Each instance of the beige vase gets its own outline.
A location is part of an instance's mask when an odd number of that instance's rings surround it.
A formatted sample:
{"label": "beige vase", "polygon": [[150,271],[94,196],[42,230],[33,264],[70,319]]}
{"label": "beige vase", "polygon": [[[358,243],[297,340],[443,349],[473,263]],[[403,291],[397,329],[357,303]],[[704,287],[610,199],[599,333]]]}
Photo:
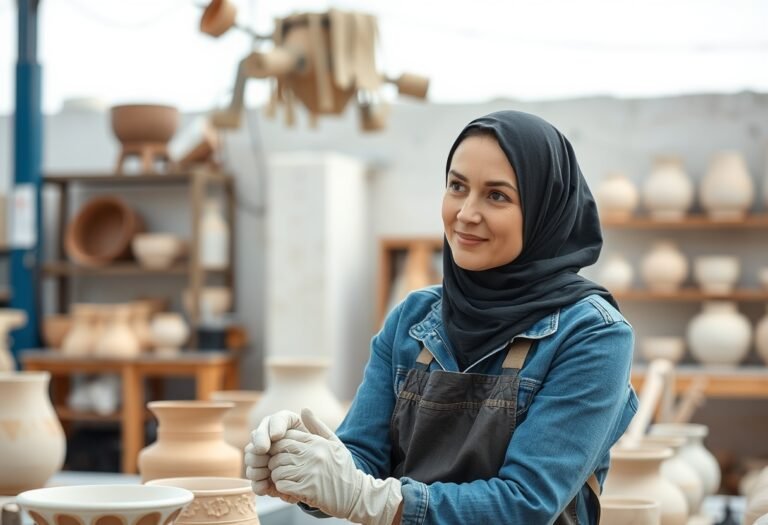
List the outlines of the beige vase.
{"label": "beige vase", "polygon": [[250,439],[251,428],[249,422],[249,413],[255,406],[262,397],[262,392],[258,391],[243,391],[221,391],[213,392],[212,396],[212,400],[217,401],[230,402],[234,404],[234,408],[228,411],[224,416],[223,422],[224,426],[224,438],[227,442],[242,451]]}
{"label": "beige vase", "polygon": [[51,403],[48,392],[50,377],[49,372],[0,372],[0,422],[0,495],[14,495],[23,491],[42,487],[50,477],[60,469],[63,463],[66,445],[64,433]]}
{"label": "beige vase", "polygon": [[672,450],[648,447],[614,448],[611,452],[611,466],[604,484],[603,495],[632,498],[643,497],[659,503],[661,525],[685,525],[688,517],[688,509],[685,496],[678,487],[662,476],[661,469],[662,462],[672,456]]}
{"label": "beige vase", "polygon": [[755,329],[755,343],[757,352],[761,359],[768,365],[768,307],[766,313],[757,323]]}
{"label": "beige vase", "polygon": [[738,151],[723,151],[716,154],[711,161],[707,172],[700,185],[700,201],[710,217],[715,220],[739,220],[744,217],[752,204],[755,193],[754,184],[743,156]]}
{"label": "beige vase", "polygon": [[145,485],[156,486],[169,486],[181,488],[191,491],[194,495],[194,500],[184,508],[176,520],[174,525],[256,525],[260,524],[256,509],[255,495],[252,491],[250,481],[246,479],[215,477],[183,477],[181,478],[170,478],[148,481]]}
{"label": "beige vase", "polygon": [[15,361],[10,351],[10,346],[9,335],[11,331],[26,324],[27,320],[26,314],[23,310],[11,309],[0,309],[0,372],[8,371],[12,371],[16,369]]}
{"label": "beige vase", "polygon": [[634,276],[634,271],[632,266],[628,260],[623,256],[618,254],[614,254],[609,256],[600,269],[597,280],[601,284],[612,292],[621,292],[626,291],[631,287]]}
{"label": "beige vase", "polygon": [[318,418],[332,429],[336,429],[344,417],[345,411],[327,385],[327,371],[329,363],[324,359],[310,357],[304,358],[280,358],[272,357],[266,359],[267,377],[267,388],[261,400],[249,413],[249,423],[255,429],[263,418],[281,410],[288,410],[298,413],[304,408],[310,408]]}
{"label": "beige vase", "polygon": [[600,519],[600,525],[660,525],[660,514],[659,505],[657,501],[646,499],[639,499],[616,496],[606,496],[604,495],[600,497],[601,514]]}
{"label": "beige vase", "polygon": [[94,355],[101,357],[120,358],[130,358],[137,357],[141,352],[141,344],[131,324],[131,309],[129,305],[113,305],[105,311],[105,327],[94,347]]}
{"label": "beige vase", "polygon": [[768,513],[768,468],[765,468],[759,475],[746,499],[746,506],[742,523],[745,525],[752,525],[757,520]]}
{"label": "beige vase", "polygon": [[639,202],[639,193],[637,188],[633,181],[623,172],[611,172],[601,181],[596,190],[595,197],[598,206],[601,219],[616,220],[618,221],[627,220],[634,214]]}
{"label": "beige vase", "polygon": [[155,352],[161,355],[174,355],[179,353],[183,345],[187,340],[189,336],[189,328],[180,314],[172,312],[168,313],[159,313],[154,316],[150,324],[150,333]]}
{"label": "beige vase", "polygon": [[708,429],[705,425],[689,423],[663,423],[650,426],[650,435],[677,436],[685,437],[687,441],[680,450],[679,455],[696,470],[702,479],[705,497],[716,493],[720,486],[721,474],[718,462],[712,454],[704,446],[704,439],[708,433]]}
{"label": "beige vase", "polygon": [[688,260],[672,241],[657,241],[641,262],[641,275],[648,288],[654,291],[669,293],[678,290],[687,277],[689,268]]}
{"label": "beige vase", "polygon": [[151,301],[143,300],[131,302],[131,319],[130,324],[135,336],[138,340],[142,351],[147,351],[152,348],[152,344],[150,326],[150,321],[153,311],[153,305]]}
{"label": "beige vase", "polygon": [[677,486],[685,495],[688,506],[689,513],[693,515],[699,512],[704,496],[703,481],[693,466],[686,461],[684,457],[680,455],[680,451],[686,442],[686,438],[678,436],[655,436],[645,435],[642,441],[642,445],[659,448],[670,448],[673,452],[673,456],[664,461],[661,468],[662,475]]}
{"label": "beige vase", "polygon": [[139,453],[138,466],[142,481],[161,478],[197,476],[236,477],[240,476],[243,453],[224,440],[223,418],[225,413],[233,407],[233,403],[197,401],[158,401],[148,403],[148,407],[158,419],[157,440]]}
{"label": "beige vase", "polygon": [[740,274],[740,261],[738,257],[725,255],[714,255],[710,256],[703,256],[697,257],[694,261],[694,278],[704,292],[712,294],[726,294],[731,293],[738,281]]}
{"label": "beige vase", "polygon": [[691,353],[696,360],[707,365],[716,365],[735,366],[745,358],[750,348],[752,329],[751,325],[747,317],[738,312],[736,303],[728,301],[708,301],[704,303],[702,312],[692,318],[687,328],[687,339]]}
{"label": "beige vase", "polygon": [[692,182],[685,171],[681,160],[675,157],[660,157],[655,160],[651,173],[642,186],[642,197],[644,205],[654,219],[671,221],[682,220],[692,205],[694,196],[694,187]]}
{"label": "beige vase", "polygon": [[72,356],[81,356],[90,355],[93,351],[98,336],[97,327],[97,323],[98,313],[96,305],[84,304],[75,304],[72,309],[73,324],[63,341],[61,347],[62,354]]}

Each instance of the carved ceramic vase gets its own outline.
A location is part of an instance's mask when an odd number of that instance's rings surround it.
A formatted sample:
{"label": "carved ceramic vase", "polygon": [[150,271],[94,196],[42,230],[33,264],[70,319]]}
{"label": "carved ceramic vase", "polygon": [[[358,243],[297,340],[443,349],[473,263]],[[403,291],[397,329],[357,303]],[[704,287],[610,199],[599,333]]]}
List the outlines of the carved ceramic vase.
{"label": "carved ceramic vase", "polygon": [[620,172],[611,172],[601,181],[596,190],[595,197],[601,218],[611,220],[627,220],[634,214],[639,202],[639,193],[637,188],[633,181],[624,173]]}
{"label": "carved ceramic vase", "polygon": [[0,495],[14,495],[22,491],[42,487],[50,477],[60,469],[63,464],[66,446],[65,437],[60,423],[55,413],[48,394],[50,376],[49,372],[0,372],[0,416]]}
{"label": "carved ceramic vase", "polygon": [[655,436],[645,435],[642,440],[642,445],[659,448],[670,448],[673,452],[673,456],[664,461],[661,468],[662,475],[677,486],[685,495],[690,515],[698,513],[704,498],[704,492],[703,481],[693,466],[679,453],[687,440],[681,436]]}
{"label": "carved ceramic vase", "polygon": [[728,301],[709,301],[704,303],[702,312],[693,317],[687,328],[687,340],[691,353],[695,359],[704,364],[711,365],[736,365],[743,360],[748,353],[751,341],[752,329],[747,317],[738,312],[736,303]]}
{"label": "carved ceramic vase", "polygon": [[696,258],[694,262],[694,277],[702,290],[707,293],[714,294],[728,294],[733,290],[740,276],[740,262],[738,257],[723,255],[717,255],[713,256],[701,256]]}
{"label": "carved ceramic vase", "polygon": [[217,401],[230,402],[234,404],[234,408],[228,411],[224,416],[223,422],[224,426],[224,438],[228,443],[241,450],[243,449],[250,439],[251,428],[249,422],[249,413],[255,406],[262,397],[262,392],[241,390],[243,391],[221,391],[213,392],[212,396],[212,400]]}
{"label": "carved ceramic vase", "polygon": [[94,348],[94,355],[101,357],[122,358],[132,358],[138,356],[141,352],[141,344],[131,323],[131,309],[129,305],[112,305],[105,315],[105,327]]}
{"label": "carved ceramic vase", "polygon": [[251,482],[246,479],[217,477],[184,477],[180,478],[157,479],[145,483],[151,486],[165,486],[178,487],[191,491],[194,495],[194,500],[184,508],[176,520],[176,525],[212,525],[216,524],[239,525],[256,525],[260,523],[256,512],[255,495],[251,489]]}
{"label": "carved ceramic vase", "polygon": [[631,498],[642,497],[658,502],[660,509],[660,525],[685,525],[688,517],[688,508],[685,496],[679,488],[664,477],[661,472],[662,462],[672,456],[672,450],[647,447],[615,448],[611,451],[611,465],[606,479],[604,483],[603,496],[617,496]]}
{"label": "carved ceramic vase", "polygon": [[702,480],[705,497],[716,493],[720,486],[721,474],[718,462],[712,454],[704,446],[703,440],[708,434],[708,429],[705,425],[688,423],[663,423],[650,426],[650,435],[676,436],[685,437],[687,442],[681,447],[679,454],[685,461],[695,468]]}
{"label": "carved ceramic vase", "polygon": [[766,313],[758,322],[755,329],[755,343],[757,352],[761,359],[768,365],[768,307]]}
{"label": "carved ceramic vase", "polygon": [[16,369],[15,361],[10,351],[10,346],[9,335],[11,331],[26,324],[27,320],[26,314],[23,310],[11,309],[0,309],[0,372],[7,371],[12,371]]}
{"label": "carved ceramic vase", "polygon": [[678,290],[687,277],[689,268],[688,261],[684,255],[672,241],[660,241],[655,243],[652,249],[641,261],[641,275],[648,288],[654,291],[669,293]]}
{"label": "carved ceramic vase", "polygon": [[700,201],[710,217],[715,220],[739,220],[744,217],[751,206],[754,199],[755,190],[753,181],[743,157],[738,151],[724,151],[716,154],[710,163],[708,170],[700,185]]}
{"label": "carved ceramic vase", "polygon": [[658,502],[648,499],[640,499],[617,496],[606,496],[604,495],[600,497],[601,514],[600,519],[600,525],[660,525],[660,512]]}
{"label": "carved ceramic vase", "polygon": [[261,400],[251,411],[249,415],[250,426],[255,429],[263,418],[281,410],[288,410],[298,413],[304,408],[310,408],[318,418],[332,429],[336,429],[344,417],[345,411],[327,385],[328,360],[310,357],[304,358],[282,358],[272,357],[266,359],[267,377],[267,388]]}
{"label": "carved ceramic vase", "polygon": [[617,254],[613,254],[607,258],[606,262],[602,265],[597,278],[598,282],[612,292],[620,292],[628,290],[631,286],[634,276],[634,271],[632,266],[624,256]]}
{"label": "carved ceramic vase", "polygon": [[198,476],[235,477],[240,476],[243,453],[224,440],[223,418],[225,413],[233,407],[233,403],[197,401],[157,401],[148,403],[148,407],[158,419],[157,441],[142,450],[138,459],[138,468],[143,481],[160,478]]}
{"label": "carved ceramic vase", "polygon": [[651,173],[642,186],[642,194],[643,204],[653,218],[659,220],[682,220],[694,201],[694,185],[685,171],[681,160],[674,157],[660,157],[655,160]]}

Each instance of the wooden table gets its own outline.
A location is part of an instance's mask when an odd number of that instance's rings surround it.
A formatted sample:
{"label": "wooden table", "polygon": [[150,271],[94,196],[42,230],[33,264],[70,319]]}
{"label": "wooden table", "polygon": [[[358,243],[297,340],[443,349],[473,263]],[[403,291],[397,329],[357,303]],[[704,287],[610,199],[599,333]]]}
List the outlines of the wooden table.
{"label": "wooden table", "polygon": [[[215,390],[229,390],[238,388],[237,355],[229,352],[188,352],[172,357],[164,357],[149,355],[131,359],[120,359],[64,356],[60,352],[31,350],[22,353],[21,360],[25,370],[50,372],[52,376],[52,399],[59,418],[64,422],[76,420],[95,421],[115,421],[121,423],[122,455],[121,464],[123,473],[137,473],[137,460],[139,451],[144,447],[144,425],[145,417],[144,380],[148,378],[157,379],[171,377],[194,377],[196,384],[196,399],[208,401]],[[65,405],[70,386],[71,374],[115,374],[121,378],[122,408],[115,413],[106,416],[90,412],[73,411]]]}

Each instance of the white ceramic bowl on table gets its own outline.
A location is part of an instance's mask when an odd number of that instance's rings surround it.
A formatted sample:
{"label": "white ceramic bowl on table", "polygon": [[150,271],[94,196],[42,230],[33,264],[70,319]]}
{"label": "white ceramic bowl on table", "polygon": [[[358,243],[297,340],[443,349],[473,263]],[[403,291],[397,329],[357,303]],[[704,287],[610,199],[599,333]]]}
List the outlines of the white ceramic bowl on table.
{"label": "white ceramic bowl on table", "polygon": [[85,485],[52,487],[32,490],[19,494],[16,499],[17,503],[28,512],[37,525],[172,525],[184,506],[193,501],[194,495],[191,491],[178,487],[117,484],[115,485]]}

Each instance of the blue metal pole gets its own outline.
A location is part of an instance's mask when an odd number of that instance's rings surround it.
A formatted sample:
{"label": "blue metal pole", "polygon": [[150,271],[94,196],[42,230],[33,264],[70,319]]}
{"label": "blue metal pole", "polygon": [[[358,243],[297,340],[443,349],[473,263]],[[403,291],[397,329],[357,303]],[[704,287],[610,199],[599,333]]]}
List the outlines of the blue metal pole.
{"label": "blue metal pole", "polygon": [[12,351],[15,357],[20,350],[39,347],[39,295],[38,267],[41,251],[41,180],[43,120],[41,106],[41,68],[37,61],[37,16],[38,0],[18,0],[18,57],[16,69],[16,82],[14,124],[14,184],[10,202],[12,211],[10,240],[11,244],[11,307],[25,310],[28,324],[12,333]]}

